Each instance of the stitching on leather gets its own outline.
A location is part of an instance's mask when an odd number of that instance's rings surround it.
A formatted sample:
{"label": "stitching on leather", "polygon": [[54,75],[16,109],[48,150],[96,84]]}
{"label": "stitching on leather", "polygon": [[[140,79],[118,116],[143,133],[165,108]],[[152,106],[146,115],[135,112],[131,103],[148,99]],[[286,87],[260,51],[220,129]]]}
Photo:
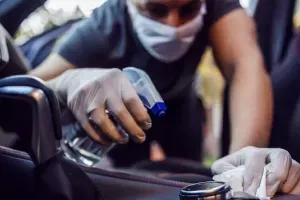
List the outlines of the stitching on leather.
{"label": "stitching on leather", "polygon": [[2,154],[16,157],[28,160],[31,160],[30,156],[26,153],[21,151],[11,149],[6,147],[0,146],[0,154]]}
{"label": "stitching on leather", "polygon": [[187,183],[181,182],[168,180],[156,178],[154,177],[144,177],[130,174],[119,172],[103,170],[104,169],[89,168],[82,166],[81,167],[84,171],[89,173],[102,175],[111,177],[116,178],[122,178],[120,179],[135,181],[148,183],[153,184],[158,184],[168,186],[181,188],[186,186],[189,184]]}
{"label": "stitching on leather", "polygon": [[[156,178],[149,177],[135,176],[137,175],[128,174],[120,172],[115,172],[103,170],[104,169],[89,168],[82,166],[80,166],[84,171],[89,173],[107,176],[115,178],[118,178],[126,180],[142,182],[153,184],[158,184],[168,186],[181,188],[187,185],[188,185],[188,183],[173,181]],[[29,160],[31,160],[29,155],[27,153],[11,149],[6,147],[0,146],[0,154],[2,154],[19,158]]]}

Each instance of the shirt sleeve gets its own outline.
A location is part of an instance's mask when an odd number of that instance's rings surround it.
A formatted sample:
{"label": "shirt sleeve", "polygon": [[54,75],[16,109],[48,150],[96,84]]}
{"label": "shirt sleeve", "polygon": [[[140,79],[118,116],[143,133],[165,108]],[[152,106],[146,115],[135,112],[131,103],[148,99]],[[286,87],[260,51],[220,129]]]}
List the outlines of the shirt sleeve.
{"label": "shirt sleeve", "polygon": [[236,9],[238,9],[242,8],[242,7],[239,0],[206,0],[207,8],[207,13],[210,24],[211,25],[218,21],[220,19],[225,15]]}
{"label": "shirt sleeve", "polygon": [[104,58],[107,58],[111,48],[113,48],[113,42],[110,43],[112,37],[114,37],[116,41],[118,36],[112,34],[114,33],[115,25],[113,20],[114,18],[114,13],[110,9],[109,5],[105,5],[108,3],[104,3],[103,5],[93,11],[92,15],[89,18],[85,19],[72,27],[58,42],[54,49],[54,52],[57,53],[65,59],[74,65],[81,68],[92,67],[98,67],[105,62]]}

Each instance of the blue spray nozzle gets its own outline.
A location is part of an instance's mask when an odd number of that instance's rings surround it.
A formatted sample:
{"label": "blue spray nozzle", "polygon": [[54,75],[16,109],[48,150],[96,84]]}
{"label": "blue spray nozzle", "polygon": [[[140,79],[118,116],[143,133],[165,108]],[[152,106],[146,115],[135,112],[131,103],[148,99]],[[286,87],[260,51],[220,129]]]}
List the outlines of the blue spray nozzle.
{"label": "blue spray nozzle", "polygon": [[143,70],[132,67],[128,67],[123,69],[123,71],[137,92],[141,100],[147,109],[149,109],[152,113],[154,115],[158,117],[163,117],[166,113],[167,108],[162,98],[155,87],[150,78]]}
{"label": "blue spray nozzle", "polygon": [[155,103],[153,107],[151,108],[151,112],[156,116],[160,118],[160,117],[164,117],[166,115],[166,111],[167,109],[165,103],[157,102],[159,103]]}

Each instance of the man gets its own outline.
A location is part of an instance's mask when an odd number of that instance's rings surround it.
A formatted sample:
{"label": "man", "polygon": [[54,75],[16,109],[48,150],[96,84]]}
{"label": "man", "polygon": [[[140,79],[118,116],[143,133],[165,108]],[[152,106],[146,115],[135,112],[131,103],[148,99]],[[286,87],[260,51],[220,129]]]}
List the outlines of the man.
{"label": "man", "polygon": [[[168,157],[182,157],[195,160],[201,159],[201,143],[202,139],[201,128],[201,107],[192,88],[192,84],[195,72],[202,55],[206,48],[210,44],[224,76],[231,85],[230,105],[232,126],[230,152],[234,152],[248,145],[265,147],[268,143],[272,118],[272,97],[269,79],[265,71],[261,54],[256,42],[255,25],[242,8],[238,0],[113,0],[109,0],[95,10],[90,18],[84,21],[65,36],[55,50],[37,69],[29,73],[50,82],[61,98],[65,102],[91,138],[98,142],[105,143],[105,139],[94,131],[88,121],[88,116],[101,127],[103,133],[112,140],[121,143],[125,142],[105,113],[105,109],[110,110],[136,142],[145,142],[141,145],[133,143],[125,145],[118,145],[111,153],[117,166],[124,166],[149,157],[149,144],[153,139],[159,142]],[[120,70],[128,65],[140,68],[147,72],[168,106],[167,116],[161,119],[152,118],[152,122],[133,89]],[[147,141],[144,130],[148,129],[153,126],[147,133]]]}

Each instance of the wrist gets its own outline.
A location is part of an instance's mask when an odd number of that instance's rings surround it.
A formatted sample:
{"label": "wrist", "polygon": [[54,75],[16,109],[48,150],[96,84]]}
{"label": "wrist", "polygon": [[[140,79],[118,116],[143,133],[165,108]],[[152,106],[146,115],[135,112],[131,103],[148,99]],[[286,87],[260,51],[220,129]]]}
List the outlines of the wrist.
{"label": "wrist", "polygon": [[245,144],[244,145],[238,144],[230,144],[229,150],[229,154],[235,153],[236,152],[246,147],[251,146],[253,145],[249,145]]}
{"label": "wrist", "polygon": [[60,93],[59,88],[59,86],[61,81],[60,80],[62,79],[58,78],[53,78],[55,79],[52,79],[46,82],[46,86],[53,90],[54,92],[55,93],[60,105],[60,108],[63,109],[67,107],[66,101],[65,97],[64,99]]}
{"label": "wrist", "polygon": [[266,148],[268,146],[267,141],[266,143],[264,139],[260,139],[246,138],[245,139],[237,141],[232,141],[229,148],[229,152],[230,154],[238,151],[246,147],[252,146],[253,147],[262,148]]}

